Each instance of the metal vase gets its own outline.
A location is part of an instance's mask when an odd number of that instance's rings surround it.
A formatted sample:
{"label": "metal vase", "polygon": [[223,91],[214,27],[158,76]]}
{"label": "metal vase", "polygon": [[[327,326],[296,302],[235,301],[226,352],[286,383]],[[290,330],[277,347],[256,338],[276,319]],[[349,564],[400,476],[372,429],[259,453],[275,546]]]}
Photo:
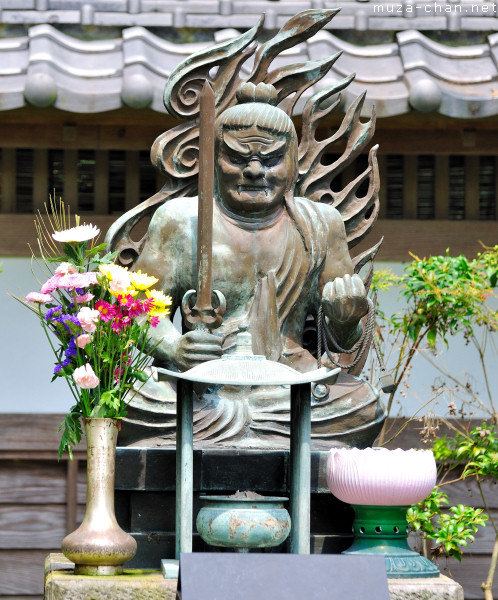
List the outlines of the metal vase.
{"label": "metal vase", "polygon": [[75,575],[114,575],[122,572],[124,564],[136,555],[137,545],[135,539],[130,535],[122,530],[116,521],[114,507],[115,453],[118,429],[116,419],[83,419],[87,441],[87,486],[86,509],[83,521],[76,531],[66,536],[62,542],[62,553],[75,564]]}

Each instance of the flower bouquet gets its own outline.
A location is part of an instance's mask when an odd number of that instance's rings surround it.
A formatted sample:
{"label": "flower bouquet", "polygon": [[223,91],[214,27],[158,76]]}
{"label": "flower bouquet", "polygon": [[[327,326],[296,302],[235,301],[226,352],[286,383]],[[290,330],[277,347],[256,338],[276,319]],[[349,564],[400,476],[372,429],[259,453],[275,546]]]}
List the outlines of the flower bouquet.
{"label": "flower bouquet", "polygon": [[56,358],[52,381],[60,376],[66,379],[75,401],[59,430],[63,430],[59,451],[59,458],[65,450],[72,456],[72,446],[80,441],[82,433],[81,418],[123,418],[126,414],[126,395],[138,381],[145,382],[148,377],[144,370],[150,355],[146,340],[149,327],[155,327],[168,312],[172,300],[161,292],[150,288],[159,280],[140,272],[131,272],[113,263],[116,254],[104,254],[106,245],[94,243],[99,233],[97,226],[80,224],[77,216],[75,226],[69,228],[70,220],[61,202],[58,207],[51,202],[52,214],[49,218],[50,229],[39,216],[35,222],[42,261],[41,266],[48,278],[42,285],[39,292],[31,292],[21,301],[37,314]]}

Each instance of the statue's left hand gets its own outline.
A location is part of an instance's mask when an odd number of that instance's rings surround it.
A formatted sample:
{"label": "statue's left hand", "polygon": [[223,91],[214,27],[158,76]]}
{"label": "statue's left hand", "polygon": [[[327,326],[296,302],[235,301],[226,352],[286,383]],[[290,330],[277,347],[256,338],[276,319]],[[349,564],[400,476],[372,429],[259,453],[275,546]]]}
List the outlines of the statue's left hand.
{"label": "statue's left hand", "polygon": [[338,277],[325,285],[322,296],[322,301],[325,314],[328,318],[332,326],[336,324],[347,326],[356,326],[363,316],[367,315],[368,309],[368,303],[366,291],[361,279],[357,274],[351,275],[347,274],[342,277]]}

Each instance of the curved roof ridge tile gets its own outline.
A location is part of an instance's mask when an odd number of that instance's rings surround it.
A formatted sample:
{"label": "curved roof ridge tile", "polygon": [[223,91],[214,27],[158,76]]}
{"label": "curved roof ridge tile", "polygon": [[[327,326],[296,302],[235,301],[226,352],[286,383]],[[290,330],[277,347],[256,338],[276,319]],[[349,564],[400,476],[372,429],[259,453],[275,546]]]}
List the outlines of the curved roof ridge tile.
{"label": "curved roof ridge tile", "polygon": [[28,48],[29,40],[28,36],[22,36],[24,37],[6,38],[0,38],[0,52],[5,51],[13,51],[13,52],[21,50],[25,50]]}
{"label": "curved roof ridge tile", "polygon": [[29,33],[28,66],[25,91],[25,96],[28,101],[36,106],[54,106],[60,109],[77,113],[88,113],[101,112],[118,108],[122,105],[121,96],[123,60],[122,45],[122,37],[100,41],[87,41],[77,40],[47,24],[31,27]]}
{"label": "curved roof ridge tile", "polygon": [[[0,76],[16,75],[26,73],[28,60],[28,36],[16,38],[0,39]],[[3,88],[1,92],[5,92]]]}
{"label": "curved roof ridge tile", "polygon": [[408,30],[396,33],[397,41],[400,46],[415,42],[434,53],[441,56],[458,59],[477,58],[489,55],[489,48],[488,44],[484,44],[461,46],[450,46],[434,41],[419,31],[415,30]]}
{"label": "curved roof ridge tile", "polygon": [[[215,43],[214,41],[210,42],[194,42],[186,44],[179,44],[165,40],[144,27],[140,26],[133,26],[122,30],[122,37],[124,42],[130,41],[134,39],[140,39],[154,48],[163,52],[167,52],[184,56],[203,49]],[[233,37],[241,34],[238,31]]]}
{"label": "curved roof ridge tile", "polygon": [[[494,81],[498,75],[496,67],[488,44],[481,44],[477,46],[465,47],[447,47],[431,40],[416,30],[397,34],[401,56],[405,73],[420,70],[441,81],[461,85],[470,85]],[[474,93],[469,90],[470,94]]]}
{"label": "curved roof ridge tile", "polygon": [[28,36],[4,39],[0,40],[0,111],[19,108],[25,104],[24,94],[28,61]]}
{"label": "curved roof ridge tile", "polygon": [[323,39],[329,39],[333,40],[334,46],[339,50],[352,56],[363,57],[367,56],[370,58],[374,58],[395,55],[399,55],[399,51],[398,44],[394,42],[389,43],[366,45],[359,46],[341,39],[330,32],[321,30],[308,41],[308,44],[312,44],[316,41],[320,41]]}
{"label": "curved roof ridge tile", "polygon": [[389,83],[401,80],[404,72],[398,45],[394,43],[375,46],[356,46],[341,39],[328,32],[320,32],[306,43],[310,59],[316,59],[342,51],[341,58],[332,66],[332,71],[342,76],[346,76],[353,72],[356,73],[356,79],[357,83],[370,84]]}
{"label": "curved roof ridge tile", "polygon": [[101,54],[116,51],[120,49],[122,44],[122,37],[105,40],[81,40],[58,30],[50,24],[41,24],[30,27],[28,34],[31,39],[35,39],[41,37],[47,37],[57,42],[59,46],[67,48],[74,52],[87,53],[97,53]]}
{"label": "curved roof ridge tile", "polygon": [[[120,36],[110,40],[77,40],[48,24],[32,26],[26,36],[0,39],[0,110],[18,108],[26,104],[26,99],[36,106],[52,106],[72,112],[91,113],[114,109],[126,105],[138,108],[149,107],[158,112],[165,112],[162,96],[166,79],[179,62],[194,52],[211,45],[212,41],[178,44],[163,39],[140,25],[123,29]],[[498,103],[495,96],[498,85],[498,33],[489,36],[488,44],[466,47],[449,47],[434,41],[417,31],[409,30],[398,34],[394,43],[365,46],[360,47],[340,39],[329,32],[321,32],[309,41],[278,57],[272,68],[309,59],[319,59],[341,50],[343,54],[331,71],[317,87],[330,84],[346,75],[356,71],[356,79],[343,94],[345,101],[350,102],[367,87],[366,112],[375,103],[378,116],[385,117],[404,113],[414,107],[418,110],[435,110],[452,117],[473,118],[498,114]],[[217,31],[216,39],[238,35],[235,29]],[[302,101],[296,108],[302,109]]]}
{"label": "curved roof ridge tile", "polygon": [[29,32],[29,65],[49,64],[58,71],[77,78],[86,78],[92,80],[120,76],[123,64],[122,49],[122,38],[118,38],[107,43],[95,45],[93,41],[73,43],[71,37],[58,31],[50,25],[42,25],[31,28]]}

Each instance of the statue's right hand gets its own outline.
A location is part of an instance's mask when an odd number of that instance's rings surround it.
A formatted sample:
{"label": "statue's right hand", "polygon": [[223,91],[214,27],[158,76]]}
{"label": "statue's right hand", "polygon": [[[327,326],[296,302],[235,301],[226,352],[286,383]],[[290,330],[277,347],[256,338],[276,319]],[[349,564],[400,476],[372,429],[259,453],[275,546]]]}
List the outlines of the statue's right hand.
{"label": "statue's right hand", "polygon": [[176,339],[173,345],[173,361],[178,368],[182,371],[188,370],[196,365],[207,361],[221,358],[222,352],[222,343],[223,339],[207,331],[199,330],[193,330]]}

